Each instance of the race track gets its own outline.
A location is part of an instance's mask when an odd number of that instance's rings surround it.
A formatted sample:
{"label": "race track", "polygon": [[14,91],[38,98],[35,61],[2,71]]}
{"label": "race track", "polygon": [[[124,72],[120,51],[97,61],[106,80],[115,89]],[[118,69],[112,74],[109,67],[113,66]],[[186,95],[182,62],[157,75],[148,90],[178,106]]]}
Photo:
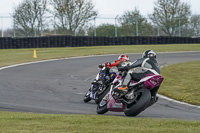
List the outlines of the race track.
{"label": "race track", "polygon": [[[55,60],[37,63],[23,65],[7,68],[0,70],[0,111],[12,111],[29,112],[42,113],[65,114],[96,114],[96,104],[92,101],[88,103],[84,103],[82,99],[85,93],[86,93],[90,86],[91,81],[93,80],[98,72],[98,64],[108,61],[114,61],[119,55],[109,55],[105,56],[98,56],[79,58],[65,59]],[[189,120],[200,120],[200,108],[185,105],[177,103],[160,98],[158,102],[138,115],[137,117],[164,118],[173,118]],[[181,52],[179,53],[157,53],[157,58],[161,66],[190,61],[200,60],[200,52]],[[133,61],[136,59],[141,57],[141,54],[129,54],[130,60]],[[123,113],[109,112],[105,115],[125,116]]]}

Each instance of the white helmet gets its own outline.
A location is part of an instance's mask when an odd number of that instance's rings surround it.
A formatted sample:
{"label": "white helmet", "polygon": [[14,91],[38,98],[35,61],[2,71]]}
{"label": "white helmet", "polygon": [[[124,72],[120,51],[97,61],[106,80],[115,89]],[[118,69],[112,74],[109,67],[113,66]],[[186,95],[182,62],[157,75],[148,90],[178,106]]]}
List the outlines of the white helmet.
{"label": "white helmet", "polygon": [[119,56],[118,59],[119,60],[124,61],[128,61],[129,59],[130,58],[126,55],[123,54]]}

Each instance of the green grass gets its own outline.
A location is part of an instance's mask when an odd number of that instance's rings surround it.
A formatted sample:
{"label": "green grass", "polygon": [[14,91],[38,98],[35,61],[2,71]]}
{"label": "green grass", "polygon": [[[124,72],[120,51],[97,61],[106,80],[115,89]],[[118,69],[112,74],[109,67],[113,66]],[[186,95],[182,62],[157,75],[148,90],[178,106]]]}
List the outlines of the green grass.
{"label": "green grass", "polygon": [[[123,133],[121,132],[129,133],[136,132],[140,133],[149,132],[156,133],[160,132],[173,133],[200,133],[200,121],[193,121],[179,120],[169,119],[171,120],[163,119],[137,118],[133,118],[112,116],[88,115],[63,115],[43,114],[11,112],[0,112],[0,132],[5,133],[16,133],[14,132],[23,133]],[[186,51],[200,51],[200,44],[178,44],[176,45],[143,45],[115,46],[95,47],[53,48],[49,48],[37,49],[37,59],[33,59],[33,49],[18,49],[0,50],[0,67],[21,63],[50,59],[61,58],[90,55],[109,54],[134,53],[142,53],[148,49],[152,49],[156,52],[163,52]],[[190,64],[188,63],[172,65],[162,69],[162,74],[165,78],[165,79],[158,93],[160,93],[178,100],[199,105],[199,97],[200,91],[199,87],[198,82],[200,78],[199,71],[199,67],[200,62],[193,62]],[[188,80],[183,79],[184,76],[186,76]],[[178,79],[180,84],[176,84]],[[192,95],[194,97],[189,97]]]}
{"label": "green grass", "polygon": [[10,65],[27,62],[49,59],[62,58],[78,56],[94,55],[109,54],[133,53],[142,53],[146,50],[148,49],[152,49],[156,52],[160,52],[187,51],[196,51],[200,50],[200,44],[176,44],[172,45],[132,45],[112,46],[106,46],[86,47],[73,47],[53,48],[44,48],[36,49],[37,53],[37,59],[33,59],[33,49],[1,49],[0,52],[0,67]]}
{"label": "green grass", "polygon": [[172,65],[162,68],[162,76],[165,77],[165,78],[160,89],[159,88],[159,93],[171,98],[188,103],[189,103],[200,106],[200,83],[199,85],[200,79],[200,71],[199,73],[200,67],[200,61],[192,61],[194,62],[176,64]]}
{"label": "green grass", "polygon": [[13,133],[17,132],[22,133],[61,133],[134,133],[132,132],[139,133],[161,133],[159,132],[166,133],[199,133],[200,129],[200,121],[195,121],[173,120],[175,119],[169,120],[165,119],[137,118],[119,117],[115,116],[85,115],[63,115],[45,114],[23,113],[0,112],[0,132],[5,133]]}

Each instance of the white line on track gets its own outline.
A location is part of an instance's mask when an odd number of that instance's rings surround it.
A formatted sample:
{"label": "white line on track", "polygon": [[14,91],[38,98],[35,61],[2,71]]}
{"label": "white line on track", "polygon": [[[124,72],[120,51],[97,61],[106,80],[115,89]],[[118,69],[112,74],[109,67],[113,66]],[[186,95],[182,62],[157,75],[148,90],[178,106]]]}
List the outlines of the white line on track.
{"label": "white line on track", "polygon": [[[4,67],[1,67],[0,70],[1,70],[14,67],[25,65],[39,63],[45,62],[56,61],[61,60],[74,59],[83,58],[92,57],[105,56],[118,55],[120,54],[108,54],[106,55],[95,55],[87,56],[71,57],[67,58],[53,59],[39,61],[24,63],[12,65]],[[158,94],[159,97],[164,99],[170,101],[181,104],[189,106],[199,108],[200,110],[200,106],[193,105],[186,103],[182,102],[172,99],[169,98],[165,96]],[[179,52],[156,52],[159,53],[180,53],[195,52],[200,52],[200,51],[179,51],[181,52],[177,51]],[[142,54],[140,53],[131,53],[133,54],[129,53],[128,53],[126,54],[132,54],[130,55],[137,54]]]}
{"label": "white line on track", "polygon": [[84,80],[85,81],[87,81],[96,76],[97,75],[93,75],[89,77]]}
{"label": "white line on track", "polygon": [[71,75],[72,80],[73,79],[78,79],[74,76],[76,75]]}
{"label": "white line on track", "polygon": [[177,103],[185,105],[192,107],[195,107],[200,109],[200,106],[193,105],[186,103],[175,100],[162,95],[158,94],[158,97],[163,99]]}

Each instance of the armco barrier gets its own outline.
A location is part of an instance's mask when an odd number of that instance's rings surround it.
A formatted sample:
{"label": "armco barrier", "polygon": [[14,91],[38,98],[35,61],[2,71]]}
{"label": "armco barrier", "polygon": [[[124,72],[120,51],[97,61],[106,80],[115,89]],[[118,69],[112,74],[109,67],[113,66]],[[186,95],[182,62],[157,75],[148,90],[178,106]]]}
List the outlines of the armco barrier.
{"label": "armco barrier", "polygon": [[70,47],[91,46],[98,46],[119,45],[137,45],[156,44],[185,44],[190,43],[188,44],[196,43],[200,43],[200,38],[184,37],[179,37],[159,36],[143,36],[133,37],[129,36],[125,37],[101,37],[81,36],[46,36],[42,37],[36,37],[20,38],[0,37],[0,49],[7,49],[28,48],[38,48],[59,47]]}

